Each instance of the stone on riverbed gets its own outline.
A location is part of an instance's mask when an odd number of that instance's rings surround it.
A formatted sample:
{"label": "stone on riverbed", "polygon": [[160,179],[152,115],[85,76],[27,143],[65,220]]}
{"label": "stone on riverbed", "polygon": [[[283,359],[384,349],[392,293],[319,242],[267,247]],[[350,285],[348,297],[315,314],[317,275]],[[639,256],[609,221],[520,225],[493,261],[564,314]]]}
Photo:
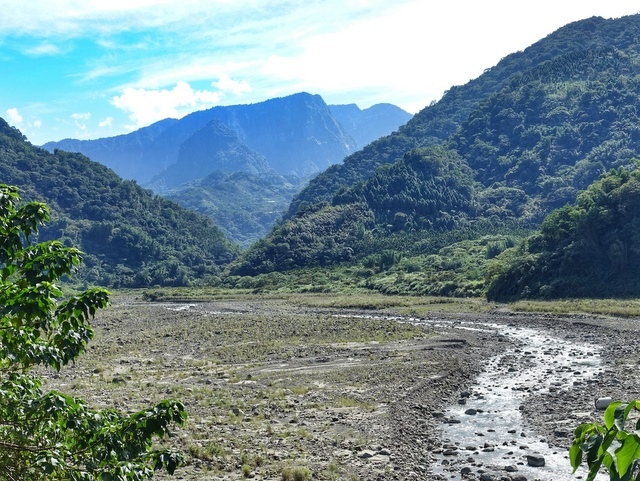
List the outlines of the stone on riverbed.
{"label": "stone on riverbed", "polygon": [[541,455],[535,454],[531,454],[533,455],[528,455],[526,456],[527,460],[527,464],[532,467],[544,467],[545,465],[545,458]]}
{"label": "stone on riverbed", "polygon": [[596,399],[595,404],[596,409],[600,410],[604,410],[612,403],[613,399],[610,397],[602,397],[604,398],[600,398]]}

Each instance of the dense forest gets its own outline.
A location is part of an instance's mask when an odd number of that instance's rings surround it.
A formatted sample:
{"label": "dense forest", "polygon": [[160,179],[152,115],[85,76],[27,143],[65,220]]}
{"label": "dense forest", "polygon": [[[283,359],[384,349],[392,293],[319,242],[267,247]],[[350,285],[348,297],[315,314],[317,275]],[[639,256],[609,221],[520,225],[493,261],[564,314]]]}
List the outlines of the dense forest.
{"label": "dense forest", "polygon": [[489,300],[506,301],[521,298],[584,297],[637,296],[640,288],[640,272],[636,267],[640,262],[640,169],[630,171],[618,168],[603,176],[578,195],[576,202],[553,211],[543,222],[540,230],[509,252],[504,251],[501,265],[494,267],[487,293]]}
{"label": "dense forest", "polygon": [[[395,253],[395,259],[419,257],[424,270],[424,256],[439,255],[445,237],[454,242],[491,242],[492,256],[540,226],[543,219],[554,210],[574,201],[578,193],[611,169],[634,170],[634,158],[640,156],[640,77],[638,47],[632,40],[640,33],[640,15],[614,20],[594,18],[570,24],[523,51],[508,56],[477,79],[448,91],[442,100],[424,109],[395,133],[378,140],[316,177],[294,200],[281,225],[232,264],[232,275],[253,275],[317,265],[341,265],[346,261],[363,266],[383,250]],[[382,288],[376,274],[366,282],[376,289]],[[358,221],[342,214],[356,210],[363,216]],[[507,237],[502,240],[487,240],[486,236],[499,232]],[[319,220],[333,219],[315,232],[313,224]],[[469,289],[452,286],[452,290],[467,294]],[[394,275],[396,286],[405,282]]]}
{"label": "dense forest", "polygon": [[0,118],[0,183],[19,186],[23,199],[42,201],[48,204],[52,212],[52,221],[39,231],[41,240],[60,239],[65,244],[79,247],[84,253],[84,266],[76,278],[87,283],[118,287],[134,287],[154,285],[187,285],[194,282],[205,282],[219,275],[222,267],[236,257],[239,249],[228,242],[220,230],[214,226],[210,219],[187,210],[175,203],[154,195],[131,181],[123,180],[111,170],[81,155],[57,151],[53,154],[29,144],[22,134]]}

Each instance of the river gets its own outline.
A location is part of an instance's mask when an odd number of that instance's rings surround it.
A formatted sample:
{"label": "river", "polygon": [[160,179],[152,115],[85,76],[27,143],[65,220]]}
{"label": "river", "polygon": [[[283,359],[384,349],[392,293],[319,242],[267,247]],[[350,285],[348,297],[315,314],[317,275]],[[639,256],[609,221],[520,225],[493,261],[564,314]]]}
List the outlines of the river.
{"label": "river", "polygon": [[[543,394],[553,390],[572,389],[594,377],[602,368],[598,345],[570,342],[536,330],[514,326],[456,323],[454,327],[461,329],[479,329],[496,331],[514,341],[514,347],[490,359],[472,387],[462,394],[458,402],[447,409],[442,427],[443,448],[432,471],[452,480],[464,480],[466,473],[487,479],[512,479],[548,481],[560,481],[586,478],[586,470],[580,470],[572,476],[567,450],[550,445],[539,435],[527,428],[519,409],[532,394]],[[544,459],[544,466],[537,467],[529,466],[536,460]],[[598,480],[609,479],[600,474]]]}

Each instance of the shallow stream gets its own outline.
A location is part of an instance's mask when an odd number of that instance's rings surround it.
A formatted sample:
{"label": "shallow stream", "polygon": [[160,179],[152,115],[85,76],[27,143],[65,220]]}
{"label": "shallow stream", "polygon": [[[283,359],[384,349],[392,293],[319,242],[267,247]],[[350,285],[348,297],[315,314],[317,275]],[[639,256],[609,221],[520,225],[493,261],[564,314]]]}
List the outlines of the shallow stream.
{"label": "shallow stream", "polygon": [[[449,407],[446,411],[442,428],[443,448],[432,471],[453,480],[465,479],[461,473],[503,473],[507,477],[524,476],[527,480],[556,481],[586,478],[585,470],[572,475],[566,449],[552,446],[525,426],[520,409],[530,395],[571,388],[594,377],[601,368],[599,347],[593,344],[570,342],[533,329],[500,325],[456,324],[455,328],[492,330],[510,338],[517,346],[490,359],[472,387],[462,395],[458,403]],[[544,457],[544,467],[533,467],[528,465],[527,455],[537,455]]]}

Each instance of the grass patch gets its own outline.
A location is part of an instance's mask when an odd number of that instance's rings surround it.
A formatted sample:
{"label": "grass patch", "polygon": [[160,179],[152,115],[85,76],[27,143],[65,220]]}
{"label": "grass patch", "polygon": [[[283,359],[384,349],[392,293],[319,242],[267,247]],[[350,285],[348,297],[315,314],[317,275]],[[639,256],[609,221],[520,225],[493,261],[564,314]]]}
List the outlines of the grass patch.
{"label": "grass patch", "polygon": [[622,317],[635,317],[640,316],[640,299],[564,299],[566,300],[542,301],[531,300],[519,301],[509,305],[509,308],[518,312],[541,312],[559,314],[565,314],[584,313],[589,314]]}
{"label": "grass patch", "polygon": [[374,411],[376,406],[372,403],[364,401],[359,400],[349,396],[341,396],[335,400],[334,406],[338,408],[356,408],[367,411]]}
{"label": "grass patch", "polygon": [[293,467],[286,467],[282,469],[281,476],[281,481],[306,481],[310,479],[311,473],[308,468],[299,466]]}

